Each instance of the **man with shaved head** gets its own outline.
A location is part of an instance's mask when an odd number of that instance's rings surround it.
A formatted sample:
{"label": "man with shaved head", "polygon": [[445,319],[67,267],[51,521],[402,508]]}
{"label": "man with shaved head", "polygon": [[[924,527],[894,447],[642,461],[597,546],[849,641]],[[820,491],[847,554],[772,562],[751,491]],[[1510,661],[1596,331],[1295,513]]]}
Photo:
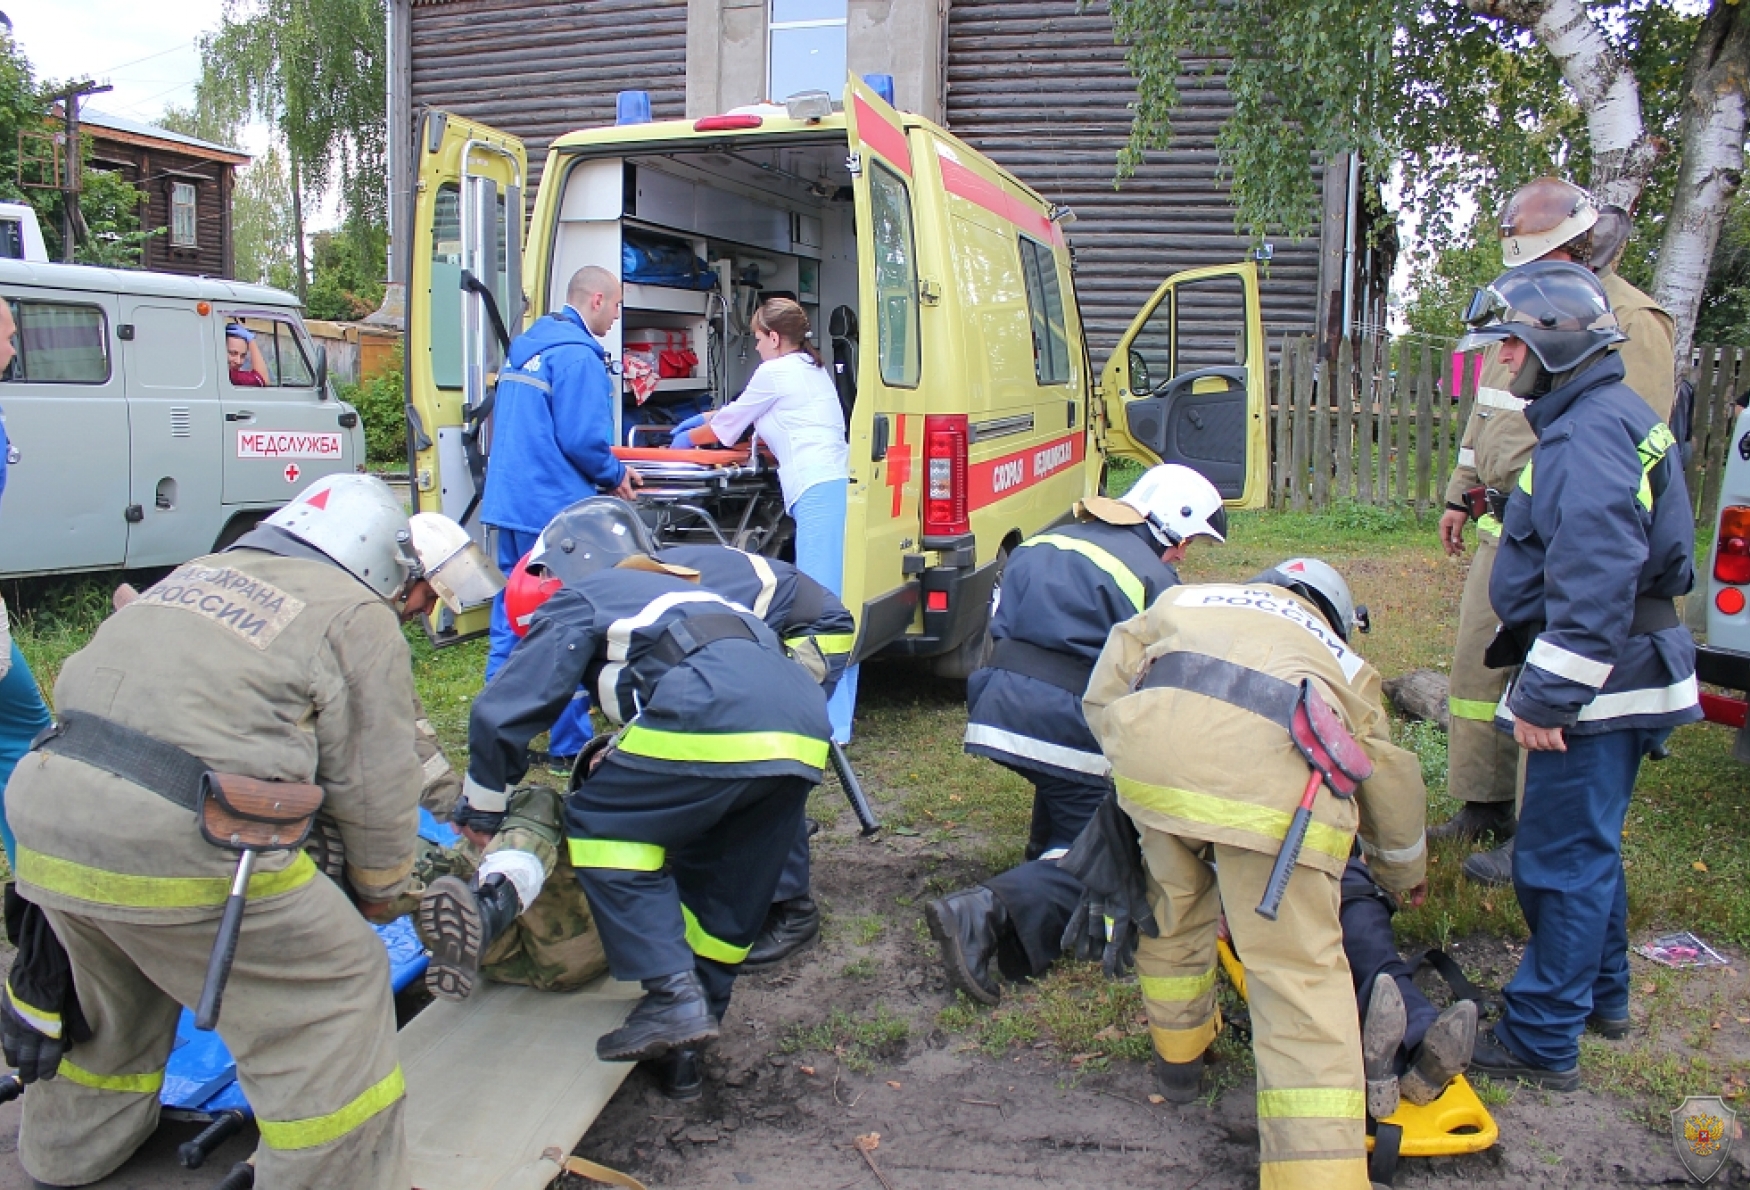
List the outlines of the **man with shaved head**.
{"label": "man with shaved head", "polygon": [[[630,501],[639,477],[612,454],[619,385],[607,366],[607,350],[601,342],[619,318],[622,286],[612,271],[587,265],[570,277],[564,307],[542,318],[511,343],[496,389],[482,521],[497,529],[497,564],[507,575],[534,546],[543,528],[559,511],[579,501],[606,492]],[[569,771],[570,760],[590,737],[587,696],[581,691],[551,730],[549,748],[554,766]],[[518,638],[506,618],[502,594],[494,601],[486,675],[489,680],[508,657]]]}

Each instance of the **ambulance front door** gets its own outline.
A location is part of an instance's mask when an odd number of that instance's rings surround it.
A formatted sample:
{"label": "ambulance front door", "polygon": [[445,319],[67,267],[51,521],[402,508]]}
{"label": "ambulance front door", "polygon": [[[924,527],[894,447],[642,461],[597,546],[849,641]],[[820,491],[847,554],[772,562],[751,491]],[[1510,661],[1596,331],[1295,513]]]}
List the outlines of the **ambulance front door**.
{"label": "ambulance front door", "polygon": [[[418,173],[407,265],[407,319],[408,433],[415,511],[439,511],[465,525],[492,557],[494,552],[479,518],[490,444],[490,396],[508,337],[521,330],[525,306],[522,267],[526,151],[521,141],[486,126],[446,113],[428,110],[421,114],[417,135]],[[427,622],[434,644],[455,643],[486,630],[489,611],[485,604],[456,616],[442,608]]]}
{"label": "ambulance front door", "polygon": [[1256,264],[1244,263],[1186,271],[1166,279],[1130,326],[1108,361],[1102,379],[1107,453],[1150,464],[1164,462],[1188,465],[1211,480],[1231,507],[1263,507],[1267,496],[1267,370]]}

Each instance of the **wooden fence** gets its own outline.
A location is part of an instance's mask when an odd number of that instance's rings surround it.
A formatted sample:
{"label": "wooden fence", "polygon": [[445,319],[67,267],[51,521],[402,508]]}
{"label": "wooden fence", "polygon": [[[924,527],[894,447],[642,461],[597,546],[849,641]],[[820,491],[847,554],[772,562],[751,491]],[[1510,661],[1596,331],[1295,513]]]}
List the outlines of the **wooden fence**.
{"label": "wooden fence", "polygon": [[[1284,338],[1270,377],[1271,506],[1294,510],[1321,509],[1342,502],[1413,508],[1418,517],[1441,507],[1475,397],[1478,358],[1400,341],[1396,349],[1384,338],[1363,339],[1358,348],[1345,341],[1334,364],[1317,360],[1311,338]],[[1717,500],[1736,415],[1734,399],[1750,385],[1750,348],[1710,346],[1696,348],[1694,375],[1693,455],[1685,478],[1698,516],[1711,513]]]}

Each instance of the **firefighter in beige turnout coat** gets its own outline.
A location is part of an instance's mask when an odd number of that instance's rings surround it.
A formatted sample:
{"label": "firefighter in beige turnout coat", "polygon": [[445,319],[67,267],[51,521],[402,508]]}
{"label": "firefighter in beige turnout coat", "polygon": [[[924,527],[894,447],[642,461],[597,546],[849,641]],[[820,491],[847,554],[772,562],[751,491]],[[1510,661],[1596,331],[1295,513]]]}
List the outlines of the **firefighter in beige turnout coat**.
{"label": "firefighter in beige turnout coat", "polygon": [[[1500,517],[1491,513],[1477,520],[1477,548],[1463,588],[1450,682],[1449,792],[1466,805],[1454,819],[1433,829],[1434,837],[1512,836],[1519,750],[1510,735],[1497,731],[1492,720],[1511,670],[1486,668],[1482,655],[1500,626],[1489,600],[1489,583],[1500,542]],[[1509,202],[1502,216],[1503,257],[1508,268],[1538,259],[1572,260],[1578,251],[1599,276],[1627,341],[1618,349],[1626,370],[1625,382],[1663,418],[1668,418],[1674,398],[1673,324],[1667,312],[1609,268],[1627,235],[1627,216],[1607,207],[1600,213],[1576,186],[1548,177],[1524,186]],[[1511,376],[1492,345],[1484,355],[1475,401],[1446,493],[1447,511],[1440,524],[1441,539],[1450,555],[1461,553],[1466,491],[1479,486],[1511,493],[1537,442],[1524,414],[1525,399],[1510,392]]]}
{"label": "firefighter in beige turnout coat", "polygon": [[[1257,1067],[1262,1186],[1267,1190],[1367,1190],[1364,1081],[1359,1024],[1339,919],[1339,880],[1356,834],[1376,880],[1387,889],[1417,901],[1425,879],[1424,790],[1416,757],[1391,745],[1378,674],[1342,639],[1353,611],[1346,590],[1323,612],[1305,585],[1252,584],[1178,587],[1114,630],[1094,670],[1083,704],[1088,723],[1112,764],[1119,802],[1139,829],[1159,938],[1141,938],[1136,963],[1156,1053],[1168,1065],[1198,1064],[1221,1026],[1215,998],[1217,920],[1224,906],[1236,950],[1246,964]],[[1231,675],[1241,669],[1294,684],[1307,677],[1375,762],[1374,774],[1348,802],[1321,788],[1304,848],[1275,923],[1254,912],[1310,770],[1281,725],[1219,697],[1146,677],[1161,658],[1179,652],[1213,659]],[[1269,574],[1287,583],[1294,565],[1323,566],[1299,559]]]}
{"label": "firefighter in beige turnout coat", "polygon": [[[54,689],[58,716],[82,711],[98,733],[129,729],[189,754],[200,767],[267,780],[319,784],[347,851],[346,875],[360,908],[300,850],[260,854],[218,1026],[260,1126],[256,1184],[264,1190],[406,1190],[410,1183],[402,1126],[403,1085],[384,947],[359,913],[395,896],[412,870],[422,769],[416,750],[410,653],[391,603],[417,587],[406,514],[381,481],[343,474],[320,482],[229,551],[189,562],[118,610],[64,666]],[[197,1001],[237,856],[204,841],[191,810],[154,789],[152,774],[119,775],[130,760],[91,761],[64,741],[47,741],[21,762],[7,790],[7,811],[18,835],[18,891],[44,911],[71,964],[78,1003],[91,1029],[25,1097],[19,1155],[32,1176],[57,1187],[88,1184],[118,1168],[157,1127],[160,1090],[179,1011]],[[60,1024],[22,1003],[16,975],[7,989],[6,1011],[52,1031]]]}

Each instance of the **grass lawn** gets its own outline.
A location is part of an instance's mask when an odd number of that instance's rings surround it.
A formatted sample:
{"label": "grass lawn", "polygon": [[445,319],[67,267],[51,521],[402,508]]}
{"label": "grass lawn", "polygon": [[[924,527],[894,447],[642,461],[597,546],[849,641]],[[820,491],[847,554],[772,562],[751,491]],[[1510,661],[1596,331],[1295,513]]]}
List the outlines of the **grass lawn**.
{"label": "grass lawn", "polygon": [[[866,666],[853,759],[891,834],[919,841],[931,859],[930,896],[1018,861],[1030,812],[1031,787],[999,766],[963,754],[964,689],[894,665]],[[1645,764],[1625,836],[1632,932],[1638,941],[1657,929],[1693,929],[1713,943],[1750,949],[1750,864],[1744,845],[1750,819],[1750,771],[1732,760],[1730,732],[1704,723],[1677,731],[1667,761]],[[1196,545],[1180,571],[1187,582],[1241,580],[1293,555],[1317,555],[1338,566],[1371,613],[1374,631],[1356,643],[1388,678],[1418,667],[1447,668],[1465,563],[1445,558],[1437,545],[1433,519],[1366,507],[1340,507],[1320,514],[1243,513],[1232,516],[1228,546]],[[1636,1040],[1627,1046],[1586,1042],[1588,1081],[1634,1095],[1653,1123],[1688,1090],[1740,1093],[1750,1077],[1750,1013],[1737,976],[1728,981],[1657,970],[1635,959]],[[1146,1045],[1135,985],[1107,985],[1087,966],[1064,965],[990,1012],[959,1001],[941,1012],[940,1025],[987,1049],[1048,1043],[1076,1070],[1145,1056]],[[1511,890],[1485,890],[1459,878],[1464,847],[1442,845],[1433,851],[1428,904],[1396,918],[1402,946],[1494,939],[1504,955],[1526,932]],[[66,657],[84,643],[107,611],[115,575],[19,584],[8,590],[17,638],[46,691]],[[484,641],[434,652],[417,630],[409,630],[419,694],[454,763],[465,764],[466,716],[481,683]],[[1430,793],[1429,821],[1440,822],[1457,807],[1445,794],[1445,736],[1429,724],[1396,723],[1399,741],[1419,754]],[[922,947],[921,905],[901,902],[887,920],[828,921],[828,929],[871,940],[887,927],[915,933]],[[830,824],[849,814],[830,782],[811,799],[810,812]],[[1222,1043],[1234,1078],[1249,1064],[1249,1048],[1230,1033]],[[861,1044],[873,1055],[893,1040],[883,1021]],[[816,847],[846,846],[828,834]],[[851,965],[847,979],[869,975]]]}

